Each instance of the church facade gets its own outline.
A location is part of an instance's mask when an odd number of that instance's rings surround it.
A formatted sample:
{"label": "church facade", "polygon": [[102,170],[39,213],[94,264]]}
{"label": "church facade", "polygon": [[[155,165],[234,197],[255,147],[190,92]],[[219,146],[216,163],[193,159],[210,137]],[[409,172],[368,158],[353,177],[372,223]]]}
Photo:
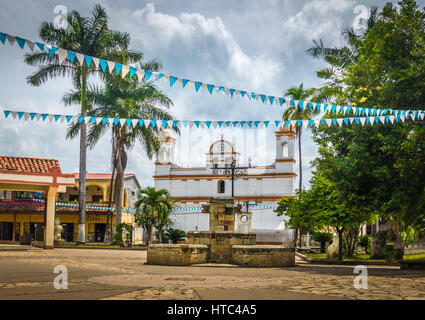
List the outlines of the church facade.
{"label": "church facade", "polygon": [[[295,132],[286,128],[281,128],[275,132],[276,154],[273,164],[259,166],[243,165],[239,163],[240,155],[233,144],[223,138],[212,143],[206,154],[206,162],[204,167],[181,167],[173,163],[176,140],[172,136],[170,131],[166,131],[165,140],[159,153],[155,166],[154,180],[156,189],[167,189],[178,207],[194,208],[209,202],[210,197],[231,197],[233,192],[234,202],[256,204],[252,209],[268,206],[276,206],[277,202],[284,197],[294,196],[294,187],[296,176],[295,169]],[[174,215],[181,228],[187,231],[192,230],[208,230],[208,222],[207,215],[198,215],[191,213],[178,213]],[[277,229],[283,220],[270,209],[260,217],[250,208],[253,213],[252,218],[252,229]],[[231,176],[232,162],[235,169],[234,181]]]}

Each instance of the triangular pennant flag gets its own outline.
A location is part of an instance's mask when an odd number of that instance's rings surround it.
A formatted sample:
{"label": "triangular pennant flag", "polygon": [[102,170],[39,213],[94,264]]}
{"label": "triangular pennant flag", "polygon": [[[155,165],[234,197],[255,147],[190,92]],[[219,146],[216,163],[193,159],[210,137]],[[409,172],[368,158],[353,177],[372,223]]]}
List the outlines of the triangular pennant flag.
{"label": "triangular pennant flag", "polygon": [[145,77],[147,82],[150,78],[152,74],[152,72],[148,70],[145,70]]}
{"label": "triangular pennant flag", "polygon": [[208,84],[207,87],[210,94],[212,94],[213,93],[214,85]]}
{"label": "triangular pennant flag", "polygon": [[195,89],[197,93],[202,85],[202,82],[195,82]]}
{"label": "triangular pennant flag", "polygon": [[84,56],[85,60],[88,68],[89,67],[90,67],[91,64],[93,59],[91,56],[85,55]]}
{"label": "triangular pennant flag", "polygon": [[7,34],[0,32],[0,40],[4,45],[6,40],[6,35]]}
{"label": "triangular pennant flag", "polygon": [[49,52],[49,58],[53,56],[58,50],[59,49],[53,46],[48,50]]}
{"label": "triangular pennant flag", "polygon": [[103,72],[106,72],[106,68],[108,65],[107,61],[103,60],[104,59],[99,59],[99,63],[101,68]]}
{"label": "triangular pennant flag", "polygon": [[59,48],[57,53],[58,55],[59,64],[62,65],[66,58],[68,54],[66,50]]}
{"label": "triangular pennant flag", "polygon": [[325,119],[325,121],[329,128],[331,126],[332,122],[332,120],[330,119]]}
{"label": "triangular pennant flag", "polygon": [[91,59],[93,59],[93,63],[94,63],[96,69],[99,69],[99,59],[94,57]]}
{"label": "triangular pennant flag", "polygon": [[307,128],[309,123],[308,120],[304,120],[303,119],[302,124],[304,127],[305,128]]}
{"label": "triangular pennant flag", "polygon": [[29,118],[30,117],[30,113],[26,112],[24,114],[24,119],[26,122]]}
{"label": "triangular pennant flag", "polygon": [[184,79],[182,79],[182,84],[183,88],[186,86],[189,81],[190,80]]}
{"label": "triangular pennant flag", "polygon": [[315,121],[314,119],[315,126],[318,127],[320,126],[320,119],[316,119]]}
{"label": "triangular pennant flag", "polygon": [[131,68],[127,65],[123,65],[122,68],[122,78],[123,78],[129,73],[130,69]]}
{"label": "triangular pennant flag", "polygon": [[7,34],[6,36],[8,41],[9,41],[10,45],[13,46],[15,42],[15,37],[12,36]]}
{"label": "triangular pennant flag", "polygon": [[130,72],[129,70],[130,74],[130,78],[134,78],[132,77],[137,73],[137,69],[134,67],[130,67]]}
{"label": "triangular pennant flag", "polygon": [[314,120],[308,120],[308,125],[309,123],[310,127],[313,127],[314,125]]}
{"label": "triangular pennant flag", "polygon": [[54,119],[56,123],[59,119],[60,119],[61,115],[54,115]]}
{"label": "triangular pennant flag", "polygon": [[177,80],[177,77],[171,76],[169,77],[170,87],[172,87],[174,85]]}
{"label": "triangular pennant flag", "polygon": [[123,66],[122,64],[115,62],[116,73],[117,77],[121,71],[121,70]]}
{"label": "triangular pennant flag", "polygon": [[123,127],[126,123],[126,119],[124,118],[120,118],[119,121],[121,127]]}
{"label": "triangular pennant flag", "polygon": [[100,123],[101,121],[102,123],[103,119],[102,117],[96,117],[95,120],[96,125],[99,125]]}
{"label": "triangular pennant flag", "polygon": [[84,63],[84,55],[79,53],[76,53],[77,61],[78,61],[80,66],[82,66]]}
{"label": "triangular pennant flag", "polygon": [[343,119],[342,118],[338,118],[337,121],[338,125],[341,127],[342,127],[343,121]]}
{"label": "triangular pennant flag", "polygon": [[132,123],[132,119],[127,119],[129,118],[125,119],[125,124],[129,127],[130,127]]}
{"label": "triangular pennant flag", "polygon": [[115,63],[111,61],[107,61],[108,69],[110,73],[113,73],[113,71],[115,67]]}
{"label": "triangular pennant flag", "polygon": [[155,127],[156,123],[157,125],[157,120],[150,120],[150,123],[152,127]]}
{"label": "triangular pennant flag", "polygon": [[142,82],[145,75],[145,74],[144,70],[140,69],[138,70],[137,71],[137,75],[139,83]]}
{"label": "triangular pennant flag", "polygon": [[133,119],[132,118],[131,123],[134,129],[136,127],[138,123],[138,119]]}
{"label": "triangular pennant flag", "polygon": [[6,110],[4,110],[5,117],[7,118],[11,112],[12,111]]}
{"label": "triangular pennant flag", "polygon": [[143,119],[138,119],[138,123],[141,128],[143,127],[144,121]]}
{"label": "triangular pennant flag", "polygon": [[24,48],[26,41],[26,40],[19,37],[15,37],[16,41],[21,49],[25,49]]}
{"label": "triangular pennant flag", "polygon": [[68,56],[72,64],[74,63],[74,60],[76,56],[76,53],[71,51],[67,51]]}
{"label": "triangular pennant flag", "polygon": [[364,118],[360,118],[360,121],[363,126],[364,126],[366,119]]}

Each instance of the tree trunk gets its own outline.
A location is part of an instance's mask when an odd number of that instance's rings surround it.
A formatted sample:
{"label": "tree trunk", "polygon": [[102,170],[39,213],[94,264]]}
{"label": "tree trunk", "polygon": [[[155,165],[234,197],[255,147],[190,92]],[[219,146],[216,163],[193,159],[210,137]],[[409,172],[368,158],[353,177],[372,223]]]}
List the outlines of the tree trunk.
{"label": "tree trunk", "polygon": [[298,139],[299,163],[299,189],[301,192],[302,186],[302,155],[301,142],[302,130],[302,126],[298,127]]}
{"label": "tree trunk", "polygon": [[152,230],[152,226],[148,226],[146,227],[147,235],[147,244],[148,246],[151,242]]}
{"label": "tree trunk", "polygon": [[294,249],[296,249],[296,245],[298,236],[298,229],[295,229],[294,240],[293,244],[294,242]]}
{"label": "tree trunk", "polygon": [[[108,235],[108,241],[113,239],[109,236],[112,234],[112,231],[110,227],[110,223],[112,226],[113,215],[113,211],[109,210],[108,209],[107,218],[105,237]],[[108,208],[111,208],[112,202],[112,198],[113,186],[115,171],[115,161],[113,164],[113,168],[110,181],[109,195],[108,198]],[[113,153],[113,157],[115,157],[114,155]],[[110,216],[111,214],[111,218]],[[111,224],[110,222],[111,220]]]}
{"label": "tree trunk", "polygon": [[336,228],[336,230],[338,234],[339,243],[338,250],[338,262],[342,262],[342,250],[343,232],[343,228],[340,229]]}
{"label": "tree trunk", "polygon": [[[80,128],[80,143],[79,176],[79,217],[78,222],[79,226],[78,231],[78,236],[77,243],[84,243],[86,238],[85,231],[86,205],[86,163],[87,141],[87,129],[85,121],[82,121]],[[81,115],[86,116],[87,109],[86,92],[86,85],[87,77],[85,72],[83,68],[81,75]]]}

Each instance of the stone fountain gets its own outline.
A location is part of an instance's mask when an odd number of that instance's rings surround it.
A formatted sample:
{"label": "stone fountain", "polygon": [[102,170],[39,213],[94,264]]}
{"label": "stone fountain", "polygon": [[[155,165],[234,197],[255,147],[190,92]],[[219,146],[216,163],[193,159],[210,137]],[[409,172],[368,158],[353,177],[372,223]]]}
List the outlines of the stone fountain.
{"label": "stone fountain", "polygon": [[253,267],[282,267],[295,265],[295,252],[293,248],[288,248],[281,245],[256,245],[256,234],[252,232],[235,232],[235,216],[242,215],[241,206],[236,206],[233,198],[211,198],[209,204],[203,205],[203,213],[209,213],[210,217],[210,224],[209,231],[191,231],[187,233],[187,244],[152,244],[148,246],[147,253],[147,263],[157,265],[186,265],[212,263],[231,264]]}

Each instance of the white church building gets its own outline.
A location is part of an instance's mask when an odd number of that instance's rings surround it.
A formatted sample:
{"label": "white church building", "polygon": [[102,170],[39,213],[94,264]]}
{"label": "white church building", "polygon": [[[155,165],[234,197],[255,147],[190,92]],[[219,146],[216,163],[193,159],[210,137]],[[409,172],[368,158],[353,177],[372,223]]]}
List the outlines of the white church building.
{"label": "white church building", "polygon": [[156,189],[167,189],[176,203],[176,207],[181,209],[172,215],[177,227],[186,231],[197,230],[209,230],[209,214],[202,214],[200,208],[202,204],[208,203],[211,197],[232,197],[232,182],[231,175],[225,173],[226,168],[229,174],[233,161],[237,171],[234,180],[234,198],[236,203],[241,203],[245,212],[247,202],[251,204],[249,210],[252,214],[252,230],[275,229],[284,229],[283,217],[278,217],[270,206],[275,206],[284,197],[294,196],[294,187],[296,176],[294,171],[295,163],[295,132],[283,127],[275,132],[276,155],[273,163],[260,166],[251,166],[250,164],[243,166],[239,165],[240,154],[232,143],[226,140],[222,136],[220,140],[214,141],[206,152],[206,162],[204,167],[182,167],[173,163],[176,141],[173,137],[170,130],[165,131],[165,141],[162,146],[155,164],[154,180]]}

